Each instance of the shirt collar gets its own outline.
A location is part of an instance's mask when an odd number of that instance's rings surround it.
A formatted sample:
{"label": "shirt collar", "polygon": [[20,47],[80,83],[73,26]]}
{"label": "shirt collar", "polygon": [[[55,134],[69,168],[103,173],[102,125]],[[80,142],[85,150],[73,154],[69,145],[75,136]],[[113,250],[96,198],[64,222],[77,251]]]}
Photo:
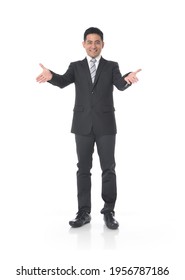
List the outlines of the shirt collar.
{"label": "shirt collar", "polygon": [[[96,62],[100,63],[99,62],[101,58],[101,55],[100,55],[96,57],[95,56]],[[88,62],[89,63],[91,62],[89,61],[93,58],[87,55],[86,57]]]}

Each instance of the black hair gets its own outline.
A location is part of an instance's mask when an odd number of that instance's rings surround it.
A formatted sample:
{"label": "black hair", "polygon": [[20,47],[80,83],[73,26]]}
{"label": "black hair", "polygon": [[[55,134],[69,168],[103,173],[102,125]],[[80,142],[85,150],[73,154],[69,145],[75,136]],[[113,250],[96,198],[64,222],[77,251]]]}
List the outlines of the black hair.
{"label": "black hair", "polygon": [[84,42],[86,39],[87,35],[92,34],[96,34],[100,36],[103,42],[103,32],[99,29],[95,27],[91,27],[87,29],[84,33]]}

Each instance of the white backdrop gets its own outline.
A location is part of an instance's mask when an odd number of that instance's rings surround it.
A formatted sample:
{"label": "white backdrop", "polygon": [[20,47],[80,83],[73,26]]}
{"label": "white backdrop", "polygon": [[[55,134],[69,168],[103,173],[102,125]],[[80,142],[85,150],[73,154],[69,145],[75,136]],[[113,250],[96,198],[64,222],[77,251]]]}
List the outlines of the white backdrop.
{"label": "white backdrop", "polygon": [[[169,266],[170,274],[163,279],[180,279],[183,274],[183,257],[179,256],[184,247],[184,186],[185,148],[184,123],[185,119],[184,54],[185,47],[183,39],[185,21],[182,5],[184,1],[163,1],[131,0],[102,1],[96,0],[89,2],[84,0],[54,1],[39,1],[7,0],[0,3],[1,44],[0,61],[0,111],[1,211],[1,252],[3,259],[2,279],[17,279],[15,270],[22,265],[28,268],[38,266],[47,268],[56,266],[67,267],[73,265],[78,268],[89,267],[107,269],[112,266]],[[103,57],[119,62],[122,74],[142,68],[138,76],[140,81],[123,93],[115,89],[114,96],[118,129],[116,151],[118,186],[118,199],[116,207],[116,216],[120,222],[120,230],[115,233],[109,232],[103,227],[102,217],[99,213],[102,203],[100,195],[101,181],[101,173],[96,150],[94,155],[92,200],[94,221],[85,229],[73,232],[69,229],[68,222],[74,216],[77,209],[76,196],[76,157],[74,136],[70,132],[72,113],[74,102],[74,85],[61,90],[48,84],[40,85],[34,80],[41,70],[39,66],[40,62],[57,73],[64,73],[70,62],[84,58],[85,54],[82,44],[84,30],[91,26],[99,27],[104,33],[105,46],[102,53]],[[102,279],[113,279],[107,274],[103,274]],[[35,279],[32,275],[21,279]],[[60,279],[51,275],[50,279]]]}

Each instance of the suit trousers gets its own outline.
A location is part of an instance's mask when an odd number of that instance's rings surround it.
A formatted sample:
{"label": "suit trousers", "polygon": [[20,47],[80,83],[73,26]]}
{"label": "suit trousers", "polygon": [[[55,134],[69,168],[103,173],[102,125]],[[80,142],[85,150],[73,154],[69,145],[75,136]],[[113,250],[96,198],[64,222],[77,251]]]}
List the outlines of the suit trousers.
{"label": "suit trousers", "polygon": [[101,212],[103,214],[107,212],[114,211],[115,204],[117,195],[116,176],[115,169],[115,158],[114,156],[116,135],[109,135],[97,136],[92,132],[88,135],[75,135],[77,155],[78,157],[78,161],[77,165],[78,169],[77,174],[77,189],[78,207],[78,211],[84,210],[90,213],[91,211],[91,178],[92,158],[94,150],[94,146],[96,142],[96,144],[101,166],[102,172],[102,198],[104,202],[104,206]]}

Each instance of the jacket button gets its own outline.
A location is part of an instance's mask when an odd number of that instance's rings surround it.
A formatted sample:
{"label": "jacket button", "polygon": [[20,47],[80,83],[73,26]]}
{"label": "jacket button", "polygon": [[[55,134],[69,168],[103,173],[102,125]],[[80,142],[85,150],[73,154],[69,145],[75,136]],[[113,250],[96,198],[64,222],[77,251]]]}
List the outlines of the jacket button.
{"label": "jacket button", "polygon": [[94,93],[92,90],[92,95]]}

